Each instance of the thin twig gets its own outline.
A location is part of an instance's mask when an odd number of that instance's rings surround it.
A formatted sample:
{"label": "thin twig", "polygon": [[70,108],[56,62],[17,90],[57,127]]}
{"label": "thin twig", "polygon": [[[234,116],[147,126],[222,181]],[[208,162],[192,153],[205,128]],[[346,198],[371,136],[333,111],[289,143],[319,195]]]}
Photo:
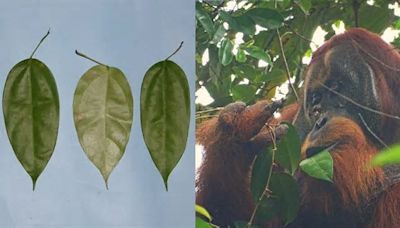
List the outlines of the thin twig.
{"label": "thin twig", "polygon": [[[377,58],[375,57],[367,51],[362,48],[356,41],[352,40],[352,43],[356,45],[359,49],[370,57],[377,62],[387,68],[394,71],[400,71],[400,68],[396,68],[388,65],[383,62]],[[394,50],[392,49],[387,49],[390,50]]]}
{"label": "thin twig", "polygon": [[276,30],[278,37],[280,49],[283,61],[284,61],[285,69],[286,69],[287,77],[289,84],[291,88],[292,89],[297,101],[299,100],[298,94],[297,94],[296,90],[291,82],[291,77],[289,67],[284,53],[283,46],[280,34],[278,29],[276,29]]}
{"label": "thin twig", "polygon": [[195,117],[196,120],[205,119],[213,118],[219,116],[217,115],[209,115],[205,116],[201,116]]}
{"label": "thin twig", "polygon": [[320,82],[318,82],[321,86],[325,88],[331,92],[341,97],[347,101],[348,101],[357,106],[368,111],[381,115],[398,120],[400,120],[400,117],[398,116],[386,113],[373,109],[358,103],[350,98],[332,89]]}
{"label": "thin twig", "polygon": [[355,27],[359,27],[359,12],[360,4],[359,0],[353,0],[352,3],[352,7],[354,15],[354,19]]}
{"label": "thin twig", "polygon": [[199,111],[196,112],[196,115],[199,114],[207,113],[217,111],[219,111],[223,109],[223,107],[220,107],[216,108],[207,110]]}
{"label": "thin twig", "polygon": [[358,113],[359,116],[362,122],[366,128],[372,135],[373,136],[375,136],[373,137],[386,148],[388,148],[387,144],[374,133],[370,128],[366,122],[361,114],[362,113]]}
{"label": "thin twig", "polygon": [[184,42],[182,40],[179,46],[172,54],[168,56],[165,60],[167,60],[177,53],[181,48]]}
{"label": "thin twig", "polygon": [[290,25],[286,24],[286,25],[289,29],[292,32],[296,35],[303,39],[304,40],[313,44],[318,48],[319,46],[318,44],[310,39],[306,38],[306,37],[299,33],[293,28]]}
{"label": "thin twig", "polygon": [[35,48],[31,55],[30,54],[30,58],[31,60],[33,56],[39,47],[42,43],[47,37],[50,33],[50,27],[49,29],[45,36],[43,37],[42,38]]}
{"label": "thin twig", "polygon": [[275,129],[274,129],[269,125],[266,124],[267,127],[271,136],[272,144],[273,142],[272,155],[272,160],[271,165],[269,168],[269,172],[267,180],[266,186],[263,192],[259,198],[257,203],[256,204],[249,221],[247,225],[247,228],[251,228],[253,224],[255,217],[257,211],[262,201],[265,196],[269,197],[271,194],[272,193],[270,189],[269,188],[270,181],[272,176],[273,169],[275,157],[275,153],[277,149],[276,144],[276,138]]}

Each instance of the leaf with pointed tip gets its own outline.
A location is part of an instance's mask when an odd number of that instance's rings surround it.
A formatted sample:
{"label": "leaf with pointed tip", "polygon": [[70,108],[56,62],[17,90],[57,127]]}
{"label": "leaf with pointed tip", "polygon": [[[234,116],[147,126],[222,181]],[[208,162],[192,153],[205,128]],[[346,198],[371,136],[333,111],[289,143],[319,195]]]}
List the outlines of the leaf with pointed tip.
{"label": "leaf with pointed tip", "polygon": [[250,188],[254,202],[258,202],[263,193],[267,186],[268,179],[270,174],[271,166],[273,165],[272,156],[272,151],[270,147],[269,147],[264,151],[262,151],[258,154],[252,167],[251,180]]}
{"label": "leaf with pointed tip", "polygon": [[96,65],[83,74],[79,81],[74,95],[73,108],[74,121],[80,143],[84,151],[92,163],[98,168],[104,179],[107,189],[109,176],[124,154],[126,146],[128,142],[131,129],[133,114],[133,98],[131,92],[130,86],[123,73],[117,68],[100,65]]}
{"label": "leaf with pointed tip", "polygon": [[185,149],[187,140],[190,117],[190,98],[188,82],[184,71],[175,63],[169,60],[164,60],[153,65],[146,73],[143,80],[141,90],[141,124],[144,140],[152,158],[163,179],[166,189],[168,190],[167,180],[170,174],[181,158]]}
{"label": "leaf with pointed tip", "polygon": [[195,206],[195,210],[196,214],[198,214],[204,217],[210,221],[212,220],[212,218],[208,211],[203,207],[199,205],[196,204]]}
{"label": "leaf with pointed tip", "polygon": [[218,53],[219,61],[220,61],[222,65],[226,66],[230,64],[231,63],[233,59],[233,55],[232,51],[234,46],[232,41],[228,39],[223,39],[221,43],[221,46]]}
{"label": "leaf with pointed tip", "polygon": [[333,160],[331,155],[328,150],[325,150],[315,155],[300,162],[300,167],[302,171],[315,178],[327,181],[332,182],[333,174]]}
{"label": "leaf with pointed tip", "polygon": [[22,61],[15,65],[8,74],[3,94],[3,111],[7,133],[13,149],[18,159],[24,168],[31,177],[33,182],[33,190],[39,176],[44,169],[51,157],[55,148],[59,124],[59,99],[55,80],[49,68],[42,62],[36,59],[31,58]]}

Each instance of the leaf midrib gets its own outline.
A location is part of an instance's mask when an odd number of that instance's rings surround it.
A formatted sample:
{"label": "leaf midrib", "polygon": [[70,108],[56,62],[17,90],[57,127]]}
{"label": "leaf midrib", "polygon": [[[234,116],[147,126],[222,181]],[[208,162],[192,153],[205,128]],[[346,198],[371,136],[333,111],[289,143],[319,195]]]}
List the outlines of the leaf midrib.
{"label": "leaf midrib", "polygon": [[[34,98],[36,95],[33,88],[33,81],[32,74],[33,76],[32,69],[32,59],[30,59],[28,63],[28,68],[30,80],[31,96],[31,103],[30,101],[31,106],[32,124],[32,136],[33,142],[32,140],[33,146],[32,144],[33,151],[32,151],[34,156],[33,163],[33,168],[35,173],[36,171],[36,160],[37,154],[35,140],[36,142],[35,131],[35,113]],[[36,177],[35,178],[36,180]]]}

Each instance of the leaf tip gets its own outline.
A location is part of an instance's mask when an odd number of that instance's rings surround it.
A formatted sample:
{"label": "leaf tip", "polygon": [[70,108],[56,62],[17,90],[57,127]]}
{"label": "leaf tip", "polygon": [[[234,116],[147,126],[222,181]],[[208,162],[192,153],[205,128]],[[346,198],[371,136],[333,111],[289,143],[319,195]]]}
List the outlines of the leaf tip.
{"label": "leaf tip", "polygon": [[109,190],[108,177],[110,176],[103,176],[105,184],[106,190]]}
{"label": "leaf tip", "polygon": [[36,179],[33,179],[32,177],[32,191],[35,191],[36,185]]}
{"label": "leaf tip", "polygon": [[165,179],[164,183],[166,191],[168,192],[168,184],[166,180]]}

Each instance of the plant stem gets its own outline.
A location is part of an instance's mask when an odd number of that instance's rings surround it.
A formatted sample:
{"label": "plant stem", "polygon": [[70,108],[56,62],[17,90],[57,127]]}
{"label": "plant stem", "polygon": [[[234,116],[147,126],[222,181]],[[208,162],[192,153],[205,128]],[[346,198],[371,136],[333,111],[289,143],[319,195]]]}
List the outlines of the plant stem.
{"label": "plant stem", "polygon": [[271,193],[270,189],[269,191],[269,186],[272,175],[274,162],[275,158],[275,153],[277,149],[276,144],[276,137],[275,130],[270,126],[268,126],[273,144],[272,153],[272,162],[270,167],[269,168],[269,172],[267,180],[266,186],[263,192],[259,198],[257,204],[256,204],[251,216],[251,217],[247,225],[247,228],[251,228],[253,224],[255,217],[257,211],[262,201],[265,196],[269,197]]}
{"label": "plant stem", "polygon": [[106,67],[110,67],[109,66],[102,63],[98,61],[93,59],[94,58],[89,57],[86,55],[82,53],[81,53],[77,50],[75,50],[75,52],[77,55],[87,59],[94,62],[94,63],[98,63],[96,64],[104,66]]}
{"label": "plant stem", "polygon": [[223,109],[223,107],[218,107],[216,108],[202,111],[198,111],[197,110],[196,115],[199,114],[207,113],[212,112],[219,111]]}
{"label": "plant stem", "polygon": [[181,48],[184,42],[182,40],[180,44],[178,47],[172,54],[168,56],[165,60],[167,60],[177,53]]}
{"label": "plant stem", "polygon": [[32,59],[33,56],[39,47],[46,38],[50,33],[50,28],[44,37],[43,37],[37,45],[32,53],[29,58]]}
{"label": "plant stem", "polygon": [[281,54],[285,67],[286,72],[287,74],[287,78],[290,86],[296,98],[296,101],[300,100],[299,99],[298,95],[296,90],[291,82],[291,77],[289,68],[284,52],[282,41],[280,34],[278,29],[276,29],[276,30],[278,37],[279,43]]}

